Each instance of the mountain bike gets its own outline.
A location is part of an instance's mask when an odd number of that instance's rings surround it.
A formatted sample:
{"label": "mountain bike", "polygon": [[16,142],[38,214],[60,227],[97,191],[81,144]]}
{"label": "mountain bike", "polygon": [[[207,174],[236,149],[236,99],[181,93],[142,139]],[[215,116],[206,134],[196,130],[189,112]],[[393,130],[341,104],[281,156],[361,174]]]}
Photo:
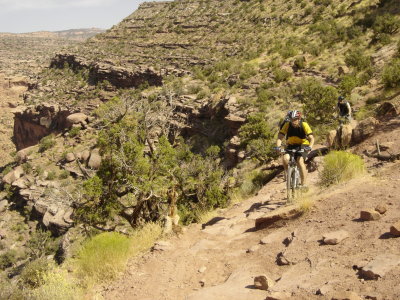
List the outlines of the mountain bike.
{"label": "mountain bike", "polygon": [[290,158],[289,157],[288,167],[286,175],[286,179],[287,195],[288,202],[292,202],[294,198],[298,197],[298,193],[300,190],[300,171],[295,158],[297,153],[303,153],[305,150],[301,148],[288,149],[276,148],[275,149],[285,154],[289,154]]}

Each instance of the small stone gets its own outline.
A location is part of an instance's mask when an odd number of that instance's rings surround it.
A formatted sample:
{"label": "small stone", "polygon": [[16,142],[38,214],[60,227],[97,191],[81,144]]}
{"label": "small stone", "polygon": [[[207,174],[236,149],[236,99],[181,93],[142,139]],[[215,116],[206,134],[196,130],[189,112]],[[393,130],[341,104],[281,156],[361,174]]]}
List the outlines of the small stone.
{"label": "small stone", "polygon": [[203,287],[204,287],[206,283],[205,279],[200,280],[199,282],[202,288]]}
{"label": "small stone", "polygon": [[207,268],[204,266],[203,266],[197,271],[200,273],[204,273],[205,272]]}
{"label": "small stone", "polygon": [[331,300],[362,300],[362,298],[360,296],[353,292],[349,292],[345,291],[347,292],[336,292],[331,298]]}
{"label": "small stone", "polygon": [[383,204],[379,204],[375,207],[375,211],[379,212],[380,214],[384,214],[387,210],[386,206]]}
{"label": "small stone", "polygon": [[377,211],[370,209],[366,210],[364,210],[360,212],[360,219],[364,221],[368,221],[379,220],[380,218],[380,213],[377,212]]}
{"label": "small stone", "polygon": [[101,160],[102,160],[98,149],[94,149],[91,153],[88,163],[88,166],[93,169],[99,169],[101,164]]}
{"label": "small stone", "polygon": [[324,234],[323,237],[323,242],[328,245],[335,245],[339,243],[345,239],[349,237],[349,236],[348,232],[343,230],[338,230],[340,231],[336,231]]}
{"label": "small stone", "polygon": [[255,245],[246,250],[246,253],[251,253],[256,252],[259,248],[259,246],[257,245]]}
{"label": "small stone", "polygon": [[397,222],[390,227],[390,234],[394,235],[395,236],[400,237],[400,221]]}
{"label": "small stone", "polygon": [[254,285],[257,289],[266,290],[266,291],[271,287],[274,285],[274,281],[266,276],[267,275],[259,275],[261,276],[256,276],[254,279]]}
{"label": "small stone", "polygon": [[288,265],[290,265],[290,261],[285,257],[283,252],[279,252],[281,253],[278,253],[276,261],[279,266]]}

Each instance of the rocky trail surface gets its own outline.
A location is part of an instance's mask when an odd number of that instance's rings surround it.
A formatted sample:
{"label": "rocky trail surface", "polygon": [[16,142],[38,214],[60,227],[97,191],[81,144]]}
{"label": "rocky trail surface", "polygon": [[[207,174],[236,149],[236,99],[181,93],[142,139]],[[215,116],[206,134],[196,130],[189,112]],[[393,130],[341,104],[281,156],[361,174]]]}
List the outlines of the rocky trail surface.
{"label": "rocky trail surface", "polygon": [[[400,196],[398,187],[400,182],[400,161],[380,163],[366,157],[369,171],[365,176],[322,190],[317,187],[318,172],[309,173],[311,189],[304,197],[303,204],[287,205],[285,198],[285,185],[282,173],[262,188],[257,195],[220,212],[219,216],[204,224],[192,224],[180,236],[172,236],[157,243],[150,252],[137,259],[130,261],[126,273],[110,286],[104,287],[102,293],[105,299],[139,299],[143,300],[180,299],[184,300],[265,299],[400,299],[400,222]],[[394,126],[388,131],[383,130],[377,138],[399,144],[399,126]],[[307,206],[306,201],[314,201],[314,206],[299,217],[299,208]],[[371,148],[375,142],[371,140],[358,147],[357,152]]]}

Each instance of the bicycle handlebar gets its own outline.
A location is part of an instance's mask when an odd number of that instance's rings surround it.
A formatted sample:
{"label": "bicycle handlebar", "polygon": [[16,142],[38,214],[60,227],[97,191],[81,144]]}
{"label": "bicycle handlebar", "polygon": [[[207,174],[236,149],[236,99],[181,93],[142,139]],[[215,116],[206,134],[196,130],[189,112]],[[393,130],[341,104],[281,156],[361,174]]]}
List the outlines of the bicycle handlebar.
{"label": "bicycle handlebar", "polygon": [[303,153],[306,149],[303,148],[299,149],[297,148],[293,149],[287,149],[279,147],[274,147],[274,150],[279,151],[281,153],[293,153],[291,154],[298,153]]}

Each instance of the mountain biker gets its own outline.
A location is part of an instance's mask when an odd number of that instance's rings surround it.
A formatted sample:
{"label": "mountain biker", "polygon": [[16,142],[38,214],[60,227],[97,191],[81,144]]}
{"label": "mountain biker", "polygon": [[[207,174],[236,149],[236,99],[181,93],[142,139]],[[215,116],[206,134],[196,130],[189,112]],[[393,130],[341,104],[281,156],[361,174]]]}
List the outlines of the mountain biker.
{"label": "mountain biker", "polygon": [[348,120],[349,121],[351,121],[352,117],[352,112],[351,107],[348,101],[347,102],[343,96],[339,96],[338,99],[337,107],[338,115],[339,118],[344,118]]}
{"label": "mountain biker", "polygon": [[[300,171],[301,183],[302,187],[306,187],[306,181],[307,177],[306,168],[304,161],[308,154],[311,150],[314,144],[314,138],[310,127],[307,122],[303,121],[301,112],[297,110],[293,110],[290,114],[290,121],[284,124],[279,132],[277,141],[276,142],[276,148],[279,152],[283,141],[286,136],[286,145],[288,149],[293,149],[297,148],[304,149],[304,152],[296,153],[296,161]],[[283,157],[283,165],[286,173],[287,171],[288,165],[290,158],[289,154],[285,154]]]}

